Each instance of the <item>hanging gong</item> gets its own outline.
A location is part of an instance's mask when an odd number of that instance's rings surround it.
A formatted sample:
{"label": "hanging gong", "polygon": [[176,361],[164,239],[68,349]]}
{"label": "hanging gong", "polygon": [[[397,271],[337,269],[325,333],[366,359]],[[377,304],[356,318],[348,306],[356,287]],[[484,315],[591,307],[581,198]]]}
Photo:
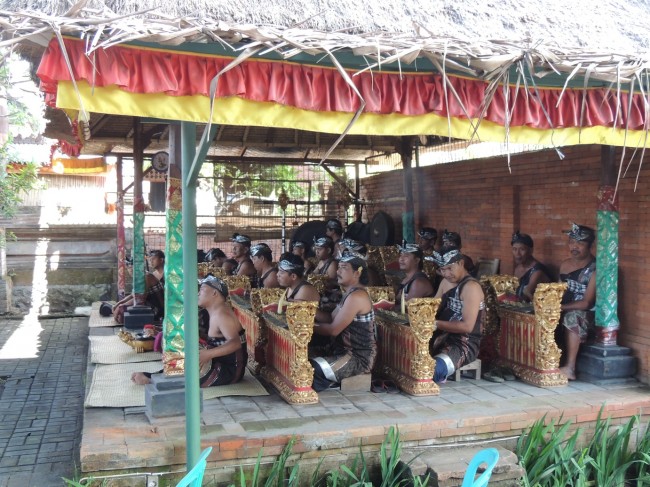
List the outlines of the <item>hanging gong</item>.
{"label": "hanging gong", "polygon": [[366,244],[370,243],[370,227],[366,224],[359,221],[355,221],[349,225],[345,233],[345,236],[354,240],[362,242]]}
{"label": "hanging gong", "polygon": [[373,217],[369,225],[370,227],[370,244],[376,246],[394,245],[395,228],[393,220],[391,216],[385,212],[379,210]]}

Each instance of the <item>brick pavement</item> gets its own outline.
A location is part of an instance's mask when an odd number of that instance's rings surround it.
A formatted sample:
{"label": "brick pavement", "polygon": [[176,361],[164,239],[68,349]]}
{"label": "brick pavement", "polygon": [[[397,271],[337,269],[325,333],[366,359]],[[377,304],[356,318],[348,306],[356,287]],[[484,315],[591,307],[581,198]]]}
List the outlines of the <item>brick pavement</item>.
{"label": "brick pavement", "polygon": [[0,487],[45,487],[66,485],[62,478],[73,478],[79,461],[78,453],[82,427],[84,383],[88,344],[87,318],[71,318],[41,319],[26,317],[19,319],[0,318],[0,325],[3,331],[0,335],[0,375],[3,379],[0,398]]}

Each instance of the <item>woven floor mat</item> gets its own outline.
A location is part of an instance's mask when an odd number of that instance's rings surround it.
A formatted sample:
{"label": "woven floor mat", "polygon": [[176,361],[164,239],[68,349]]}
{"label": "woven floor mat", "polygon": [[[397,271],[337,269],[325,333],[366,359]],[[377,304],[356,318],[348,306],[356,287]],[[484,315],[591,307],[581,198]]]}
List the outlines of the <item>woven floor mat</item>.
{"label": "woven floor mat", "polygon": [[[145,386],[134,384],[130,379],[133,372],[156,372],[162,369],[161,363],[147,362],[145,363],[135,363],[104,365],[97,365],[94,370],[92,380],[85,403],[85,407],[132,407],[145,405]],[[218,386],[202,389],[204,400],[228,396],[256,396],[269,395],[266,390],[254,376],[247,370],[242,382],[232,385]]]}
{"label": "woven floor mat", "polygon": [[93,302],[91,307],[91,311],[88,326],[92,328],[95,327],[109,327],[122,326],[114,320],[113,316],[104,317],[99,314],[99,308],[102,302]]}
{"label": "woven floor mat", "polygon": [[118,335],[102,336],[94,336],[89,336],[90,344],[90,356],[91,363],[100,364],[118,364],[156,361],[161,369],[162,354],[159,352],[150,352],[138,353],[130,346],[121,340]]}

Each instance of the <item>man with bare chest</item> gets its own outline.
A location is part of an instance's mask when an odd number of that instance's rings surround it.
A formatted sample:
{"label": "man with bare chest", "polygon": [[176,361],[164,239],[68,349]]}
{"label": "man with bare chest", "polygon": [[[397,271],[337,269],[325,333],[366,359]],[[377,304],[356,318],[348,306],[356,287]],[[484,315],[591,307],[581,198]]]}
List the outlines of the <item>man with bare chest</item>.
{"label": "man with bare chest", "polygon": [[[202,343],[199,352],[200,380],[200,387],[206,387],[237,383],[243,378],[248,357],[247,353],[245,332],[226,300],[228,296],[228,287],[222,279],[211,275],[201,280],[198,298],[198,306],[208,311],[209,319],[207,344]],[[134,372],[131,378],[134,383],[143,385],[151,382],[151,373],[143,372]]]}

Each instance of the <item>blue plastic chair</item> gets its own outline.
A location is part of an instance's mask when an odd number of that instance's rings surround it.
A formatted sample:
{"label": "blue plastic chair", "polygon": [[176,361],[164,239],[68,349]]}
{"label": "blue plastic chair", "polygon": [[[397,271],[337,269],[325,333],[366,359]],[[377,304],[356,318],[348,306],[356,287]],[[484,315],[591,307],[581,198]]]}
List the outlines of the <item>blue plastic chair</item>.
{"label": "blue plastic chair", "polygon": [[[499,459],[499,454],[497,449],[493,448],[478,451],[469,464],[464,476],[463,482],[461,487],[483,487],[487,486],[493,470]],[[478,469],[483,463],[488,465],[478,478],[475,479],[476,474]]]}
{"label": "blue plastic chair", "polygon": [[207,458],[212,451],[212,447],[207,447],[201,454],[199,459],[195,465],[180,481],[175,487],[201,487],[207,463]]}

